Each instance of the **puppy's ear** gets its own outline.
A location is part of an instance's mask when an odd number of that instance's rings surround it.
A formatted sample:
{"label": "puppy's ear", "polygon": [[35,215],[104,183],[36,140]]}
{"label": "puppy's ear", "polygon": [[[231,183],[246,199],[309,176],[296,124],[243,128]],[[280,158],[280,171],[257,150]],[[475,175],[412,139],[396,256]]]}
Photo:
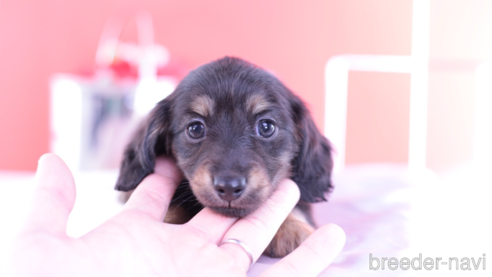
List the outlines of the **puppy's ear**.
{"label": "puppy's ear", "polygon": [[301,201],[312,202],[326,201],[325,194],[332,191],[331,175],[333,164],[330,142],[319,132],[304,103],[298,97],[294,95],[291,101],[292,116],[296,125],[296,137],[299,147],[299,151],[293,161],[293,174],[292,179],[297,183],[300,188],[301,196]]}
{"label": "puppy's ear", "polygon": [[172,155],[171,147],[172,139],[172,135],[169,131],[171,119],[170,113],[171,105],[171,100],[165,99],[157,104],[149,116],[147,120],[139,129],[130,143],[125,150],[120,168],[119,176],[115,188],[116,190],[125,191],[129,191],[135,189],[138,185],[145,177],[154,172],[155,162],[156,155]]}

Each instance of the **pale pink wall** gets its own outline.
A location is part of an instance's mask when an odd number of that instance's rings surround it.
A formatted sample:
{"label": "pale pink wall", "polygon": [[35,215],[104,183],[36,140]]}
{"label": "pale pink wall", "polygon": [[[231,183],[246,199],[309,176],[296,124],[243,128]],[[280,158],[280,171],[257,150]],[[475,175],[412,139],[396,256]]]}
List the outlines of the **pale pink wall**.
{"label": "pale pink wall", "polygon": [[404,163],[408,161],[409,124],[410,74],[353,72],[349,76],[347,123],[346,162],[349,164],[375,162],[389,162]]}
{"label": "pale pink wall", "polygon": [[[353,72],[349,74],[346,146],[346,163],[350,164],[374,162],[390,162],[405,163],[408,159],[409,97],[409,74]],[[339,1],[331,8],[338,11],[333,13],[330,26],[330,36],[335,49],[334,54],[364,54],[387,55],[411,55],[411,47],[412,1],[390,1]]]}

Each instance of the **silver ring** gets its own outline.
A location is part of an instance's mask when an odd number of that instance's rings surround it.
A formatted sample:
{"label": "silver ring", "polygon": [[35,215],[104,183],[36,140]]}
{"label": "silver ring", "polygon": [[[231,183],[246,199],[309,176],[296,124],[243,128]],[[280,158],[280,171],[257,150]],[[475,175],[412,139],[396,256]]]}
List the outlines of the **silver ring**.
{"label": "silver ring", "polygon": [[250,260],[250,264],[248,268],[249,270],[253,264],[253,256],[251,251],[249,247],[244,243],[236,239],[226,239],[219,244],[219,246],[227,243],[231,243],[239,245],[247,254]]}

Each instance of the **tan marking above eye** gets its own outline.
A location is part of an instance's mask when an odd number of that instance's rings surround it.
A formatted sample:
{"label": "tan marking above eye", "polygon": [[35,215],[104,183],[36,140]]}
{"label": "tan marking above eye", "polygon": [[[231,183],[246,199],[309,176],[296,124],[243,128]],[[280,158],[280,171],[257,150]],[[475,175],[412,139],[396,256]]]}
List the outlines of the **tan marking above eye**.
{"label": "tan marking above eye", "polygon": [[201,95],[192,101],[190,105],[190,109],[194,112],[204,117],[206,117],[212,115],[215,107],[215,102],[209,97],[205,95]]}
{"label": "tan marking above eye", "polygon": [[257,114],[268,109],[269,108],[271,104],[263,96],[258,94],[255,94],[248,98],[246,105],[247,109],[253,113],[253,114]]}

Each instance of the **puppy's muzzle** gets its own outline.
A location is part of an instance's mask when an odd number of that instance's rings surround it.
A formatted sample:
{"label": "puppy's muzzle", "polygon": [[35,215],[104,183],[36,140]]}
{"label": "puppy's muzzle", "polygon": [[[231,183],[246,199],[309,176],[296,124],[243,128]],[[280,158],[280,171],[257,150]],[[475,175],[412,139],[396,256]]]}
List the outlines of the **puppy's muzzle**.
{"label": "puppy's muzzle", "polygon": [[215,176],[214,179],[214,188],[219,197],[224,200],[230,202],[237,199],[241,196],[245,189],[246,185],[246,178],[241,176]]}

